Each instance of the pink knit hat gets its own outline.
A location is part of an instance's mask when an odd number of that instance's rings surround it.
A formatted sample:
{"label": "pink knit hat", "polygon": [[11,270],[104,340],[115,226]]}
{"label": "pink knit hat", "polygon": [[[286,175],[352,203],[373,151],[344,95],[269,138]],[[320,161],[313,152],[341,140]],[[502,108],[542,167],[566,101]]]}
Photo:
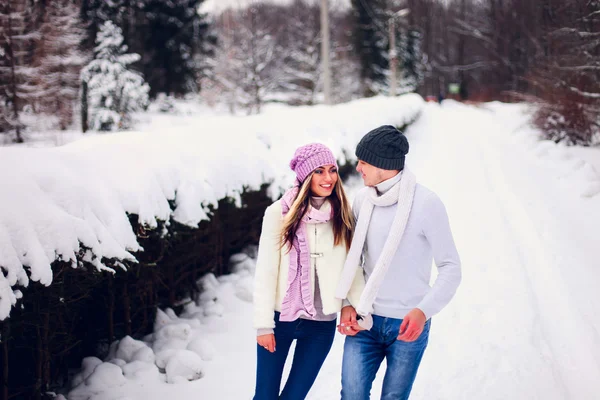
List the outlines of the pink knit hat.
{"label": "pink knit hat", "polygon": [[331,164],[337,166],[336,160],[333,154],[329,148],[322,144],[316,143],[311,143],[300,147],[296,150],[294,156],[290,162],[290,168],[295,172],[299,182],[303,182],[309,174],[317,168],[322,166]]}

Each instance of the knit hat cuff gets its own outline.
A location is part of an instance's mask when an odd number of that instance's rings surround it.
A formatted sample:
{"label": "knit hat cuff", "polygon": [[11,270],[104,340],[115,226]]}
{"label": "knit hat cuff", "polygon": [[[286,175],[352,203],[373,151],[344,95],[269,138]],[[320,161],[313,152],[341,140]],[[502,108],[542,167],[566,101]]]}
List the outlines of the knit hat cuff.
{"label": "knit hat cuff", "polygon": [[330,151],[323,151],[313,155],[305,160],[298,164],[295,171],[298,179],[302,183],[306,178],[309,175],[316,169],[325,165],[334,165],[337,169],[337,164],[336,160]]}
{"label": "knit hat cuff", "polygon": [[375,154],[363,145],[360,142],[356,149],[355,153],[358,159],[361,160],[378,168],[386,170],[403,170],[405,161],[405,156],[401,156],[397,158],[390,159],[381,157]]}

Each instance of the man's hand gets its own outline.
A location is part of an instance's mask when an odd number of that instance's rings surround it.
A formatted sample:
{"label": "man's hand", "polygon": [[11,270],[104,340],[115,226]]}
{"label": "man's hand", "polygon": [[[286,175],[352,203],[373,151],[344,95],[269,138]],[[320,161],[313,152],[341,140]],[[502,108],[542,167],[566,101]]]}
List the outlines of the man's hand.
{"label": "man's hand", "polygon": [[423,330],[426,322],[426,317],[424,313],[418,308],[413,308],[404,318],[399,330],[399,334],[397,340],[408,342],[413,342],[419,337]]}
{"label": "man's hand", "polygon": [[358,325],[357,320],[357,315],[356,311],[354,307],[349,305],[342,308],[340,318],[340,325],[338,325],[338,332],[344,335],[353,336],[357,334],[362,328]]}
{"label": "man's hand", "polygon": [[257,336],[257,342],[259,345],[267,350],[272,353],[275,352],[275,343],[276,345],[274,334],[267,334],[263,335]]}

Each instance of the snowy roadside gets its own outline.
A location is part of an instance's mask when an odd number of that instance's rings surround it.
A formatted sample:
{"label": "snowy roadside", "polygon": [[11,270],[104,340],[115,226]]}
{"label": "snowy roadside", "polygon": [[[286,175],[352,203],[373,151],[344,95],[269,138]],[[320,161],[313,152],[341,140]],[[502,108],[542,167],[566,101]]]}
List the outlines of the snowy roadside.
{"label": "snowy roadside", "polygon": [[484,109],[491,110],[501,124],[501,134],[509,134],[516,151],[529,150],[532,154],[531,159],[548,170],[548,173],[553,174],[559,179],[559,183],[566,189],[585,197],[593,197],[600,194],[600,147],[568,146],[562,143],[556,143],[550,140],[544,140],[538,130],[530,125],[529,121],[531,114],[531,106],[524,104],[506,104],[498,102],[484,104]]}

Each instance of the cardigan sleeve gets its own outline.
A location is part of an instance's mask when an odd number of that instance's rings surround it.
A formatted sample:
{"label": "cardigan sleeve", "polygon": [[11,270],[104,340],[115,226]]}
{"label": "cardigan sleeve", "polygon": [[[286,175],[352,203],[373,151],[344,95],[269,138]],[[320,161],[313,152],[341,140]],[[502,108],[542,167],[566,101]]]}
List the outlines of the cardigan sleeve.
{"label": "cardigan sleeve", "polygon": [[347,296],[347,300],[344,300],[344,305],[351,305],[355,307],[358,306],[363,290],[365,286],[365,281],[363,269],[360,265],[357,269],[356,274]]}
{"label": "cardigan sleeve", "polygon": [[[343,306],[350,305],[356,307],[360,300],[365,284],[364,271],[362,266],[363,262],[363,258],[361,254],[359,263],[359,267],[357,269],[356,274],[349,291],[347,295],[347,299],[344,299]],[[354,215],[355,221],[358,221],[360,208],[365,197],[366,193],[365,189],[361,189],[356,195],[352,206],[352,210]]]}
{"label": "cardigan sleeve", "polygon": [[275,328],[274,316],[278,279],[280,259],[280,242],[282,223],[281,206],[279,202],[276,202],[267,208],[264,214],[256,264],[254,284],[254,293],[253,297],[254,305],[254,329]]}

